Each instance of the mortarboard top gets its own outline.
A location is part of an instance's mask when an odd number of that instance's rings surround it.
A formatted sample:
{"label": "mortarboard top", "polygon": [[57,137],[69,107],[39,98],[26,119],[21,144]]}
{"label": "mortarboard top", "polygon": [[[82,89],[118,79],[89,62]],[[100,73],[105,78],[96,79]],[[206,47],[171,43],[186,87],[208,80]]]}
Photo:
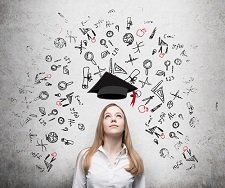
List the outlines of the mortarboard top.
{"label": "mortarboard top", "polygon": [[126,98],[128,92],[135,91],[133,90],[139,89],[134,86],[123,80],[115,76],[108,72],[105,72],[103,76],[100,79],[88,92],[89,93],[97,93],[97,97],[99,98],[106,99],[122,99]]}

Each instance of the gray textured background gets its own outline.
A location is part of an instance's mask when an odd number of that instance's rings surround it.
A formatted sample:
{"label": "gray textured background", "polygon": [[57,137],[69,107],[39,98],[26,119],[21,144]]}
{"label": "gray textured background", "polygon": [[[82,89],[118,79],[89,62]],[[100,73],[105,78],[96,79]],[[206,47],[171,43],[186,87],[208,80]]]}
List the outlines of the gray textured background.
{"label": "gray textured background", "polygon": [[[225,1],[221,0],[207,1],[182,0],[140,1],[84,1],[52,1],[48,0],[32,1],[25,0],[17,1],[0,1],[1,47],[0,78],[1,103],[0,108],[1,129],[0,136],[0,187],[55,187],[71,187],[76,157],[81,149],[90,145],[93,139],[98,117],[102,108],[111,101],[97,99],[95,94],[86,94],[87,90],[82,89],[82,71],[84,66],[89,66],[94,80],[88,84],[90,88],[100,77],[94,74],[98,70],[91,62],[87,62],[74,46],[78,46],[81,40],[88,39],[78,30],[83,25],[93,28],[98,36],[105,38],[106,30],[113,30],[115,35],[112,41],[120,49],[118,54],[112,60],[127,70],[128,75],[115,74],[124,80],[137,67],[141,72],[138,80],[146,80],[145,71],[142,65],[143,60],[150,57],[153,62],[153,67],[149,71],[149,82],[153,85],[146,85],[141,89],[141,82],[137,81],[135,85],[142,90],[142,96],[138,98],[134,107],[129,106],[131,100],[129,96],[125,99],[117,102],[126,112],[134,145],[144,160],[147,187],[225,187],[225,181],[224,106],[224,94],[225,24]],[[162,107],[153,113],[147,112],[142,114],[138,112],[138,106],[145,103],[141,100],[153,94],[150,90],[162,79],[154,74],[159,69],[165,70],[163,63],[165,59],[174,59],[178,56],[182,58],[182,65],[178,66],[174,65],[174,81],[163,81],[165,101]],[[135,41],[131,47],[136,47],[134,43],[144,41],[145,45],[138,54],[130,47],[126,47],[121,38],[126,31],[126,18],[131,16],[133,23],[130,31],[135,34],[136,30],[140,28],[146,28],[147,32],[142,39],[135,35]],[[64,108],[56,106],[58,98],[54,95],[60,92],[56,84],[62,80],[75,82],[62,92],[64,96],[70,92],[80,96],[79,100],[83,105],[74,97],[71,105]],[[92,44],[89,40],[87,49],[94,52],[96,62],[103,68],[108,69],[109,58],[101,59],[100,54],[105,48],[98,44]],[[159,36],[169,44],[168,55],[163,59],[151,54],[153,49],[158,47],[157,42]],[[144,131],[156,125],[160,126],[166,134],[165,140],[159,139],[158,145],[153,142],[154,136]],[[185,161],[182,152],[182,148],[177,151],[174,146],[180,139],[183,143],[182,147],[187,145],[198,161]],[[175,119],[180,122],[179,131],[183,133],[177,140],[169,138],[168,133],[173,130],[172,125]],[[54,72],[50,69],[51,65],[56,63],[69,66],[70,75],[63,74],[61,69]],[[44,160],[47,155],[57,152],[56,160],[52,162],[53,167],[48,173]],[[169,100],[173,100],[171,93],[175,93],[178,89],[183,99],[175,98],[173,107],[169,110],[165,105]],[[43,72],[53,77],[43,81],[39,84],[35,84],[35,75]],[[56,132],[59,138],[56,143],[49,143],[44,136],[50,132]],[[64,38],[68,45],[60,49],[54,46],[54,40],[59,37]],[[133,66],[124,63],[129,53],[140,58]],[[174,159],[160,157],[159,150],[166,147]],[[45,101],[36,99],[41,91],[48,91],[50,97]],[[56,107],[59,112],[56,119],[51,122],[48,114]],[[156,95],[153,100],[147,105],[150,109],[161,102]],[[62,59],[60,63],[48,62],[44,61],[47,55],[51,55],[53,60]],[[66,145],[61,141],[61,137],[74,141],[74,145]],[[192,115],[188,114],[187,101],[193,105],[194,111]],[[148,39],[154,27],[158,27],[155,36],[152,40]],[[69,108],[75,108],[80,117],[75,119]],[[66,119],[64,125],[59,125],[57,119],[60,115]],[[165,120],[161,125],[158,121],[162,112],[166,113]],[[189,122],[194,116],[197,120],[195,127],[190,127]],[[40,116],[39,107],[45,107],[47,115]],[[76,41],[70,41],[68,37],[68,30],[75,37]],[[182,44],[184,48],[172,49],[173,44]],[[177,114],[172,120],[167,117],[168,112]],[[86,130],[82,131],[77,127],[79,123],[84,124]],[[46,151],[37,145],[42,141],[46,145]],[[69,64],[62,60],[66,56],[72,60]],[[77,121],[71,126],[67,120],[71,118]],[[195,90],[189,94],[184,93],[192,86]],[[110,20],[114,24],[107,28],[105,22]],[[149,114],[153,119],[148,127],[144,124],[149,121]],[[172,168],[181,160],[183,164],[176,168]],[[188,57],[179,55],[184,49]],[[44,127],[40,120],[42,117],[47,123]],[[115,29],[115,25],[121,26],[119,32]],[[51,82],[52,86],[45,86],[46,81]],[[99,20],[105,20],[95,28]],[[183,113],[183,119],[176,116]],[[173,38],[163,38],[166,34]],[[66,126],[69,131],[62,131]],[[31,133],[37,136],[30,137]]]}

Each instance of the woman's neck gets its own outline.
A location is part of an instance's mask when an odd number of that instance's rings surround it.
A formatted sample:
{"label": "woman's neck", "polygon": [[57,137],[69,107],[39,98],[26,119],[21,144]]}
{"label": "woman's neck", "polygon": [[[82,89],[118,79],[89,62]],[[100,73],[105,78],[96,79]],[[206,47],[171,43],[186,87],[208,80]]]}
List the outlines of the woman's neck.
{"label": "woman's neck", "polygon": [[122,138],[117,138],[105,137],[104,142],[103,148],[107,153],[110,156],[114,156],[119,154],[119,153],[122,149]]}

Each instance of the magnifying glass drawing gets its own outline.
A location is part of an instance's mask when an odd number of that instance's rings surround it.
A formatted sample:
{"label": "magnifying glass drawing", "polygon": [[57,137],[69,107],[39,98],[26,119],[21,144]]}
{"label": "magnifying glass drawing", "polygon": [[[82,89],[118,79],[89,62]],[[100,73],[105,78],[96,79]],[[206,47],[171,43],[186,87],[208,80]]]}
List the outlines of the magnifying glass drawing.
{"label": "magnifying glass drawing", "polygon": [[84,58],[88,61],[91,61],[95,66],[96,64],[96,62],[94,60],[94,54],[91,52],[89,51],[84,54]]}

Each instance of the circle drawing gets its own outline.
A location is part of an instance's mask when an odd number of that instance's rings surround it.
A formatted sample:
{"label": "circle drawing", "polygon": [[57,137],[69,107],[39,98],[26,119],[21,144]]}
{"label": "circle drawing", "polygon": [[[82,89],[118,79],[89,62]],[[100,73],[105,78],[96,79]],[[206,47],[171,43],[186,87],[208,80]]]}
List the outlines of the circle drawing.
{"label": "circle drawing", "polygon": [[58,136],[55,132],[51,132],[47,135],[46,136],[46,140],[50,142],[50,143],[54,143],[58,141]]}

